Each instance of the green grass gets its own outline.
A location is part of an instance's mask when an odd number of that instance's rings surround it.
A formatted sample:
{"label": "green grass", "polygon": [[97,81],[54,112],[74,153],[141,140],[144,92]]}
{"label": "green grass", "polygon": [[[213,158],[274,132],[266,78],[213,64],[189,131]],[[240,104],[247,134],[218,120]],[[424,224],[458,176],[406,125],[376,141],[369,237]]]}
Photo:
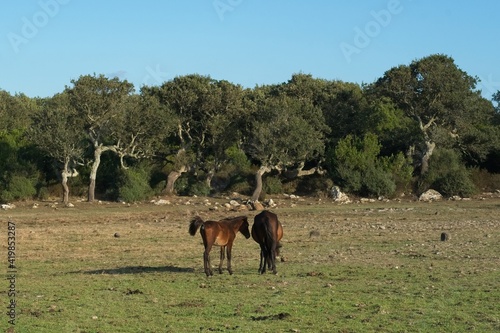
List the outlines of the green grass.
{"label": "green grass", "polygon": [[[284,226],[283,250],[284,262],[278,262],[278,275],[258,275],[259,249],[255,242],[238,235],[233,250],[234,275],[222,274],[207,278],[203,271],[201,236],[190,237],[187,231],[188,222],[196,209],[205,219],[241,215],[241,212],[213,212],[201,204],[201,197],[198,204],[158,207],[148,204],[134,206],[77,204],[77,208],[54,210],[46,206],[35,210],[21,205],[8,213],[16,224],[17,299],[15,332],[355,332],[495,332],[500,330],[500,293],[499,288],[500,240],[499,199],[434,203],[397,202],[342,205],[307,200],[291,207],[289,201],[278,201],[279,208],[274,209]],[[450,241],[441,242],[439,234],[444,231],[450,234]],[[5,316],[0,322],[2,332],[10,327]],[[212,251],[212,264],[218,264],[218,248]],[[2,243],[3,252],[7,252],[6,239]],[[257,212],[246,212],[251,220]],[[8,298],[5,291],[1,293],[7,305]],[[7,222],[8,216],[2,212],[1,218]]]}

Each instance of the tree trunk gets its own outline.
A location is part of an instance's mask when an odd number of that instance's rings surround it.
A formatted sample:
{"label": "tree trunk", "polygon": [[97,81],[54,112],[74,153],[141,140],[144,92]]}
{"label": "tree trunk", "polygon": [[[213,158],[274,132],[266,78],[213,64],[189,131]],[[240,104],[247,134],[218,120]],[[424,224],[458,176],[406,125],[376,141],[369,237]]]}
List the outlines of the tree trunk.
{"label": "tree trunk", "polygon": [[170,172],[167,178],[167,183],[164,192],[168,195],[173,195],[174,193],[174,186],[176,181],[182,174],[183,173],[187,171],[187,167],[186,166],[182,166],[179,170]]}
{"label": "tree trunk", "polygon": [[100,145],[97,145],[99,146],[95,146],[94,153],[94,160],[92,164],[90,175],[90,180],[88,192],[88,202],[93,202],[95,199],[95,193],[96,177],[98,168],[100,164],[101,158],[102,153],[112,148]]}
{"label": "tree trunk", "polygon": [[215,174],[215,170],[210,170],[207,174],[205,182],[207,186],[207,187],[211,189],[211,183],[213,178]]}
{"label": "tree trunk", "polygon": [[425,142],[426,146],[426,150],[424,152],[421,162],[421,175],[423,175],[428,172],[429,166],[429,161],[433,153],[434,147],[435,149],[435,143],[431,141],[427,141]]}
{"label": "tree trunk", "polygon": [[69,200],[69,188],[67,184],[68,178],[68,174],[66,166],[65,168],[61,173],[61,182],[63,189],[63,202],[66,206],[68,204]]}
{"label": "tree trunk", "polygon": [[270,172],[271,170],[272,169],[266,166],[261,166],[257,172],[256,173],[255,177],[256,183],[256,187],[250,200],[253,202],[258,201],[258,197],[259,198],[262,191],[262,177],[266,172]]}
{"label": "tree trunk", "polygon": [[64,162],[63,167],[60,173],[61,180],[61,184],[63,189],[63,202],[66,206],[69,202],[69,192],[70,192],[68,184],[68,179],[71,177],[77,177],[79,174],[77,170],[73,168],[71,171],[70,166],[70,162],[71,162],[69,158],[67,158]]}

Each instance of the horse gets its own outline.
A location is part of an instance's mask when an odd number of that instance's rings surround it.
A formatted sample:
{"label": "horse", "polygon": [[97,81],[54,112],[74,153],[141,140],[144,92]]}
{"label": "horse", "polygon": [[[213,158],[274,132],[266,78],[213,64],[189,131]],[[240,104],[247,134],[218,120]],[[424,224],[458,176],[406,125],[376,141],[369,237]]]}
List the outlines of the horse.
{"label": "horse", "polygon": [[249,224],[246,216],[242,216],[227,218],[217,221],[203,221],[198,215],[191,220],[189,227],[189,234],[194,236],[199,227],[205,249],[203,257],[204,259],[204,270],[207,277],[214,275],[211,268],[209,255],[213,245],[220,246],[220,254],[219,273],[222,274],[222,267],[225,254],[227,254],[227,270],[232,276],[233,272],[231,265],[231,253],[233,244],[237,233],[240,232],[246,237],[246,239],[250,238]]}
{"label": "horse", "polygon": [[283,235],[283,229],[281,224],[278,219],[277,215],[269,211],[265,210],[255,216],[253,225],[251,231],[252,237],[261,247],[260,258],[259,273],[264,274],[266,271],[266,263],[270,271],[272,268],[273,274],[277,274],[276,265],[276,256],[279,256],[279,250],[281,246],[280,241]]}

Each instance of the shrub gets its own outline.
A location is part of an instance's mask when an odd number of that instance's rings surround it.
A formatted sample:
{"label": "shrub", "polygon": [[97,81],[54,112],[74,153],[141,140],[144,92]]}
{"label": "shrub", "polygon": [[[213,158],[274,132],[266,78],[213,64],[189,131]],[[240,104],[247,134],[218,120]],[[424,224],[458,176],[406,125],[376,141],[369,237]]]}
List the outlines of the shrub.
{"label": "shrub", "polygon": [[396,189],[396,185],[393,178],[391,174],[381,168],[376,168],[374,167],[367,170],[363,178],[363,188],[364,190],[362,194],[369,196],[375,195],[378,196],[385,196],[389,197],[393,195]]}
{"label": "shrub", "polygon": [[177,194],[183,196],[191,196],[195,195],[200,196],[209,196],[211,189],[201,177],[199,178],[195,176],[186,174],[177,179],[174,186]]}
{"label": "shrub", "polygon": [[187,193],[189,185],[189,178],[187,175],[183,175],[177,179],[174,184],[174,189],[177,195],[187,195]]}
{"label": "shrub", "polygon": [[404,190],[410,185],[413,169],[402,153],[392,156],[379,156],[380,150],[380,146],[376,135],[368,133],[362,139],[352,136],[348,136],[339,142],[335,149],[332,156],[333,172],[333,181],[341,186],[346,192],[368,196],[393,196],[397,188]]}
{"label": "shrub", "polygon": [[131,169],[124,170],[122,180],[118,190],[119,198],[126,202],[131,202],[144,200],[151,196],[153,192],[149,184],[149,174],[146,170],[139,168],[129,168]]}
{"label": "shrub", "polygon": [[6,201],[21,200],[25,199],[32,198],[36,195],[36,189],[34,183],[34,181],[26,177],[19,175],[13,175],[10,179],[6,187],[0,194],[0,198],[2,201]]}
{"label": "shrub", "polygon": [[300,177],[296,186],[296,191],[288,191],[285,193],[292,193],[296,192],[302,195],[313,195],[319,197],[328,197],[330,190],[334,184],[332,180],[324,176],[316,175],[311,175],[309,176]]}
{"label": "shrub", "polygon": [[454,196],[452,195],[469,196],[477,191],[472,179],[470,173],[461,162],[459,154],[455,151],[451,149],[439,149],[434,152],[429,162],[429,171],[419,180],[418,187],[418,191],[423,192],[431,188],[439,192],[445,196]]}
{"label": "shrub", "polygon": [[37,197],[38,199],[43,201],[44,200],[48,200],[50,196],[50,193],[48,188],[46,187],[42,187],[38,189]]}
{"label": "shrub", "polygon": [[450,197],[456,195],[464,197],[468,197],[472,195],[476,192],[476,188],[470,177],[469,172],[464,168],[460,168],[462,169],[453,170],[449,172],[443,176],[439,178],[434,182],[433,187],[434,188],[443,195]]}
{"label": "shrub", "polygon": [[274,176],[270,176],[265,178],[263,184],[263,191],[267,194],[278,194],[283,193],[283,187],[281,182],[279,178]]}
{"label": "shrub", "polygon": [[492,192],[500,190],[500,174],[496,173],[491,173],[484,169],[474,168],[469,170],[471,178],[477,189],[487,192]]}
{"label": "shrub", "polygon": [[189,185],[187,191],[187,195],[192,196],[194,195],[199,196],[207,196],[209,195],[211,190],[209,186],[207,185],[205,181],[197,181]]}

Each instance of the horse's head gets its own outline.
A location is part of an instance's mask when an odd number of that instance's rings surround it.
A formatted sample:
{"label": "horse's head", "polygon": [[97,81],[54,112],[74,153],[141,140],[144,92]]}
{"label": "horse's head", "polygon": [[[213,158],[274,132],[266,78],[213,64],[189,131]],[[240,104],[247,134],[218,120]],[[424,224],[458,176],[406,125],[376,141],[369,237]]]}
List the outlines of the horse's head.
{"label": "horse's head", "polygon": [[242,217],[243,222],[240,227],[239,230],[247,239],[250,238],[250,233],[248,220],[246,216]]}

